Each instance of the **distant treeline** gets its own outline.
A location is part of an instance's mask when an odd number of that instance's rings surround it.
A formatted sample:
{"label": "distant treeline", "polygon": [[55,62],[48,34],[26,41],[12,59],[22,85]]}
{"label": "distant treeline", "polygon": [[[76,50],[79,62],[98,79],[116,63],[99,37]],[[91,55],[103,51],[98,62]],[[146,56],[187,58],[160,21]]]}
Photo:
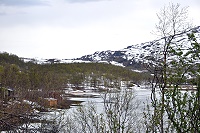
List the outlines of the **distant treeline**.
{"label": "distant treeline", "polygon": [[14,88],[20,92],[24,92],[28,90],[36,90],[40,89],[45,90],[52,90],[65,88],[67,84],[72,84],[77,87],[85,82],[89,80],[95,88],[100,82],[105,81],[103,85],[109,85],[109,83],[121,80],[131,81],[137,83],[146,80],[150,77],[148,74],[134,72],[126,68],[109,64],[101,63],[67,63],[69,64],[63,63],[43,64],[39,64],[32,62],[25,62],[17,56],[12,54],[6,53],[0,53],[0,80],[1,86]]}

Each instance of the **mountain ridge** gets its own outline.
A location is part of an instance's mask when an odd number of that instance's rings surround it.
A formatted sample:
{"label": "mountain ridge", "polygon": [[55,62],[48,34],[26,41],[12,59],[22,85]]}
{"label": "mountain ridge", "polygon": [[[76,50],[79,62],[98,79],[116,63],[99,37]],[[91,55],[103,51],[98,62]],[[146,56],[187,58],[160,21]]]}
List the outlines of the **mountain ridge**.
{"label": "mountain ridge", "polygon": [[[144,63],[148,62],[149,59],[155,58],[156,54],[158,54],[158,52],[162,50],[162,45],[165,38],[164,37],[162,38],[147,42],[134,45],[127,46],[127,47],[122,49],[113,51],[111,50],[101,51],[97,51],[92,54],[85,55],[79,58],[69,59],[58,59],[54,58],[50,59],[38,59],[24,58],[20,58],[26,61],[30,61],[40,63],[65,63],[90,62],[94,62],[107,63],[124,67],[127,67],[133,69],[142,70],[144,69],[143,64]],[[193,33],[194,33],[198,41],[200,40],[200,26],[197,26],[181,33],[177,34],[175,38],[175,42],[179,44],[183,44],[183,47],[188,47],[188,34],[192,32]]]}
{"label": "mountain ridge", "polygon": [[[127,46],[128,47],[119,50],[113,51],[109,50],[105,51],[98,51],[93,54],[83,56],[79,58],[76,58],[76,60],[89,61],[97,62],[104,61],[110,63],[113,61],[123,65],[123,66],[132,68],[133,69],[142,69],[143,67],[143,65],[142,64],[151,58],[154,58],[155,53],[157,53],[162,49],[162,45],[165,38],[163,36],[163,38],[139,44]],[[200,26],[197,26],[181,33],[177,34],[175,38],[176,43],[182,43],[183,45],[183,47],[187,47],[188,40],[188,36],[187,35],[192,32],[193,33],[195,34],[197,39],[200,40]]]}

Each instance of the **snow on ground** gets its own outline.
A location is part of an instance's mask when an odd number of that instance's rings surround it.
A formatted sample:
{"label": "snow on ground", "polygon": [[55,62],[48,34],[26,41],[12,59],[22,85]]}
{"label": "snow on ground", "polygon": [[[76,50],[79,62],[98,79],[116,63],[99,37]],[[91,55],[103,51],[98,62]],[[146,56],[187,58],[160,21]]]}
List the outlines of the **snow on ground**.
{"label": "snow on ground", "polygon": [[116,62],[114,61],[109,62],[113,65],[124,67],[126,67],[121,63]]}
{"label": "snow on ground", "polygon": [[67,59],[62,59],[60,63],[90,63],[92,61],[85,61],[81,60]]}

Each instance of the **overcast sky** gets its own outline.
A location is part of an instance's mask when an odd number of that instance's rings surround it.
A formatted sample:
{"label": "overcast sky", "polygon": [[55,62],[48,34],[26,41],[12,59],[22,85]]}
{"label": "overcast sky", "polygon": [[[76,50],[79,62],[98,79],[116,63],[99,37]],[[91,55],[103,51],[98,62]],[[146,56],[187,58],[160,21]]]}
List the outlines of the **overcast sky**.
{"label": "overcast sky", "polygon": [[[150,33],[155,29],[155,25],[158,21],[156,14],[159,12],[162,7],[169,4],[170,0],[0,0],[0,51],[3,52],[3,51],[15,54],[21,57],[28,57],[33,58],[37,57],[42,58],[54,58],[67,59],[80,57],[87,54],[91,54],[97,51],[110,50],[118,50],[128,46],[153,40],[157,37]],[[193,22],[194,25],[200,25],[200,19],[199,15],[200,11],[200,0],[173,0],[173,3],[180,3],[182,7],[189,6],[189,16]]]}

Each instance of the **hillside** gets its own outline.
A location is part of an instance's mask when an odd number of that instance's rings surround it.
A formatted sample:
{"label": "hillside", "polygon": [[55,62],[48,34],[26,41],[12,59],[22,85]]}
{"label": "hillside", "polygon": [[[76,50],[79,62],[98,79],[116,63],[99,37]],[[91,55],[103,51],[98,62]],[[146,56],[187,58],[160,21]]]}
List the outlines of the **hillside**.
{"label": "hillside", "polygon": [[56,63],[48,64],[50,63],[39,64],[32,62],[25,62],[21,59],[18,56],[6,53],[0,53],[0,82],[2,86],[14,88],[26,91],[29,90],[35,90],[39,89],[48,90],[62,89],[68,86],[68,84],[78,87],[85,84],[85,82],[93,82],[90,84],[95,84],[96,88],[101,82],[105,83],[104,86],[110,86],[111,82],[117,82],[121,80],[125,80],[132,81],[136,83],[148,79],[148,75],[144,74],[137,73],[123,67],[102,63],[63,63]]}
{"label": "hillside", "polygon": [[[46,64],[61,63],[88,63],[95,62],[111,64],[128,68],[134,70],[145,70],[144,66],[143,64],[149,62],[147,61],[152,60],[161,53],[158,53],[162,50],[164,39],[165,38],[161,38],[159,39],[134,45],[126,46],[128,47],[118,50],[114,51],[110,50],[104,51],[97,51],[94,53],[89,55],[85,55],[79,58],[69,59],[58,59],[54,58],[50,59],[39,59],[27,58],[21,57],[20,59],[26,62],[33,62],[39,64],[43,64],[48,63]],[[188,34],[192,32],[194,33],[197,40],[198,42],[200,39],[200,25],[196,27],[181,33],[175,36],[174,41],[174,45],[179,45],[179,47],[181,43],[181,49],[185,49],[183,51],[187,52],[187,50],[189,47]],[[173,58],[173,56],[170,57]]]}
{"label": "hillside", "polygon": [[[111,51],[111,50],[95,52],[95,53],[90,55],[86,55],[76,59],[77,60],[88,61],[95,62],[104,61],[109,63],[114,61],[126,67],[129,67],[133,69],[143,69],[143,67],[142,63],[146,62],[150,59],[155,58],[156,54],[162,49],[162,45],[160,44],[163,44],[164,38],[160,38],[160,39],[135,45],[133,45],[127,46],[127,47],[120,50],[115,51]],[[188,44],[188,38],[187,34],[193,32],[197,38],[197,40],[200,40],[200,26],[193,28],[176,36],[176,38],[174,39],[176,42],[176,43],[182,44],[182,48],[183,46],[186,50],[189,45]]]}

